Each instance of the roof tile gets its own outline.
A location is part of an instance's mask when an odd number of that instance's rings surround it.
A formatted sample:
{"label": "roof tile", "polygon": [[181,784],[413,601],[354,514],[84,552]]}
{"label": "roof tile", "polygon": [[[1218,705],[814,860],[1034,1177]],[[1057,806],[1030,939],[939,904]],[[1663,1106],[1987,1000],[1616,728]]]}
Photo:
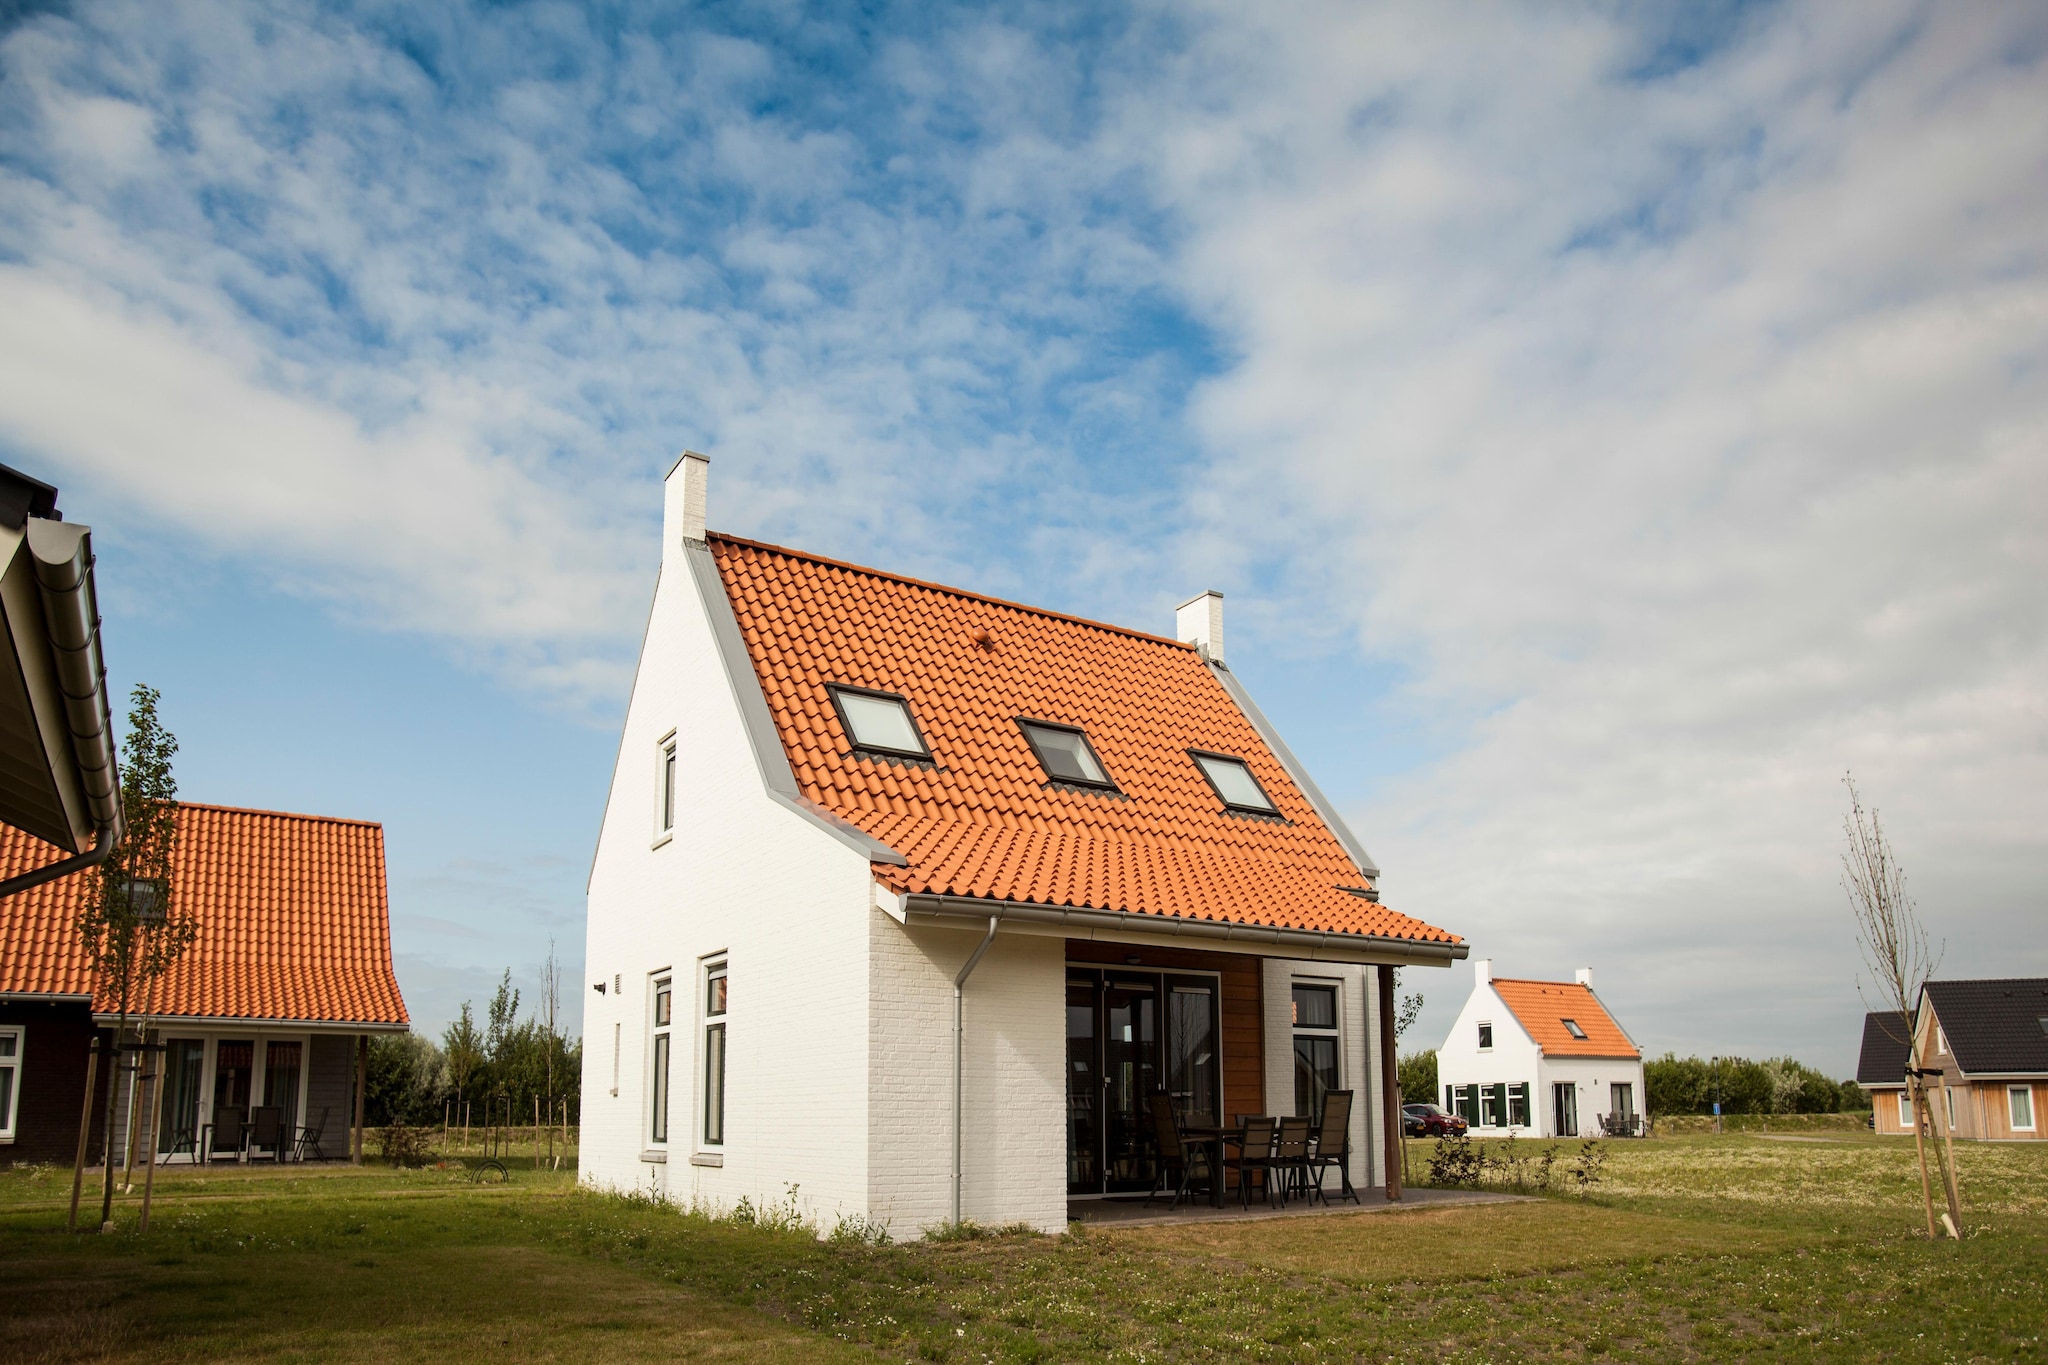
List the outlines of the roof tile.
{"label": "roof tile", "polygon": [[[1640,1058],[1639,1050],[1606,1011],[1589,987],[1575,982],[1555,982],[1494,978],[1491,985],[1546,1056],[1573,1056],[1607,1058]],[[1573,1019],[1588,1036],[1583,1040],[1572,1037],[1563,1020]]]}

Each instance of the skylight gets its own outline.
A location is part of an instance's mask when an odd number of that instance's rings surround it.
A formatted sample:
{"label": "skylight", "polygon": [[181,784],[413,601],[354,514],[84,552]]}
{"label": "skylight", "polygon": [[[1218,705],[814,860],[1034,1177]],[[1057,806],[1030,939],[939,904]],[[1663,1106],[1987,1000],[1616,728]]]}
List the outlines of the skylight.
{"label": "skylight", "polygon": [[838,711],[843,727],[857,749],[916,758],[929,758],[930,754],[910,713],[907,701],[900,696],[836,686],[829,689]]}
{"label": "skylight", "polygon": [[1566,1018],[1561,1020],[1562,1024],[1573,1038],[1579,1040],[1585,1040],[1588,1036],[1583,1028],[1573,1019]]}
{"label": "skylight", "polygon": [[1056,781],[1114,789],[1114,785],[1096,756],[1084,732],[1078,729],[1019,719],[1019,724],[1046,772]]}
{"label": "skylight", "polygon": [[1190,754],[1214,790],[1228,809],[1265,814],[1278,814],[1277,808],[1264,791],[1241,758],[1190,750]]}

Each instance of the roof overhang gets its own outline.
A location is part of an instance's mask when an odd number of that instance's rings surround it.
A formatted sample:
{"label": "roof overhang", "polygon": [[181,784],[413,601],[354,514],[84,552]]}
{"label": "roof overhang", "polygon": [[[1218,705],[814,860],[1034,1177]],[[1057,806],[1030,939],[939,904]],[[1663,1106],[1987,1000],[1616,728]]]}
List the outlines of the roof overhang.
{"label": "roof overhang", "polygon": [[[369,1033],[405,1033],[411,1031],[408,1023],[209,1016],[197,1016],[156,1014],[148,1017],[152,1027],[160,1031],[167,1031],[182,1027],[260,1031],[285,1031],[355,1035]],[[96,1024],[115,1024],[121,1017],[117,1011],[95,1011],[93,1017]],[[127,1017],[131,1026],[141,1023],[143,1016],[132,1013]]]}
{"label": "roof overhang", "polygon": [[0,885],[0,895],[70,871],[104,857],[118,837],[121,816],[112,727],[99,630],[90,528],[57,519],[54,489],[0,465],[0,819],[73,856]]}
{"label": "roof overhang", "polygon": [[962,897],[911,895],[887,910],[901,922],[962,927],[984,926],[993,918],[1001,932],[1156,946],[1181,947],[1287,959],[1367,964],[1446,967],[1469,954],[1466,943],[1441,943],[1169,917],[1125,911],[1062,907]]}

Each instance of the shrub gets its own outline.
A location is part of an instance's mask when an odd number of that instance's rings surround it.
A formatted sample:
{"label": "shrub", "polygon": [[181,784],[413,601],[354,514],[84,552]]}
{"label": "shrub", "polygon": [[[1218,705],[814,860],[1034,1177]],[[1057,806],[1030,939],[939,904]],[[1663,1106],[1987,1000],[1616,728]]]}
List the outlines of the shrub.
{"label": "shrub", "polygon": [[429,1129],[393,1122],[381,1130],[380,1140],[383,1159],[397,1167],[422,1167],[430,1163],[429,1140]]}
{"label": "shrub", "polygon": [[1469,1137],[1462,1135],[1438,1137],[1430,1160],[1429,1181],[1432,1186],[1447,1188],[1477,1188],[1484,1168],[1482,1152]]}
{"label": "shrub", "polygon": [[874,1222],[861,1213],[841,1214],[829,1235],[829,1240],[835,1243],[880,1246],[889,1245],[893,1240],[886,1224]]}
{"label": "shrub", "polygon": [[1434,1049],[1409,1054],[1401,1058],[1398,1065],[1398,1081],[1404,1103],[1436,1102],[1439,1083],[1438,1060]]}

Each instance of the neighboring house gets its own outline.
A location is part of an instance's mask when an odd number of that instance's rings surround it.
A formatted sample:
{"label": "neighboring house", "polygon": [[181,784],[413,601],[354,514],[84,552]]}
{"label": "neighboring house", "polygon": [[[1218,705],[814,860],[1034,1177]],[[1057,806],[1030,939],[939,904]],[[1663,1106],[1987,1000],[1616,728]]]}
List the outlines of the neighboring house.
{"label": "neighboring house", "polygon": [[2040,1140],[2047,1133],[2041,1107],[2048,1102],[2048,978],[1928,981],[1922,990],[1915,1021],[1914,1046],[1920,1068],[1943,1073],[1928,1083],[1938,1088],[1936,1123],[1945,1122],[1952,1136],[1963,1139]]}
{"label": "neighboring house", "polygon": [[113,737],[99,637],[90,528],[61,520],[55,488],[0,465],[0,821],[68,854],[59,860],[38,859],[32,870],[0,882],[0,897],[78,871],[106,857],[122,830]]}
{"label": "neighboring house", "polygon": [[705,459],[686,454],[668,477],[663,558],[591,876],[581,1173],[587,1183],[720,1207],[793,1195],[825,1227],[856,1216],[908,1236],[954,1218],[1065,1230],[1069,1197],[1146,1189],[1152,1181],[1146,1099],[1163,1088],[1194,1121],[1309,1111],[1329,1088],[1353,1090],[1351,1176],[1361,1186],[1388,1176],[1392,967],[1447,964],[1467,952],[1461,939],[1378,904],[1377,869],[1224,665],[1220,595],[1204,594],[1182,608],[1172,640],[705,531]]}
{"label": "neighboring house", "polygon": [[[184,1137],[211,1120],[214,1105],[279,1105],[289,1124],[322,1126],[325,1154],[338,1157],[351,1151],[349,1126],[360,1114],[359,1064],[371,1033],[405,1031],[408,1019],[391,966],[382,827],[366,822],[181,803],[171,879],[174,904],[197,917],[199,936],[155,986],[146,1003],[168,1066],[157,1151],[188,1160]],[[85,1095],[88,1052],[95,1031],[110,1042],[115,1004],[93,979],[76,923],[98,880],[73,875],[0,899],[0,1163],[73,1161]],[[0,830],[0,876],[13,876],[49,863],[50,848],[14,830]],[[118,1131],[125,1141],[130,1076],[117,1071]],[[92,1153],[99,1151],[103,1101],[95,1099]],[[103,1097],[109,1069],[103,1062],[97,1092]]]}
{"label": "neighboring house", "polygon": [[1909,1135],[1913,1132],[1911,1101],[1905,1089],[1905,1071],[1910,1064],[1912,1027],[1908,1016],[1893,1012],[1868,1012],[1865,1019],[1856,1077],[1857,1085],[1871,1097],[1873,1130],[1878,1134]]}
{"label": "neighboring house", "polygon": [[1573,983],[1493,978],[1489,959],[1475,962],[1475,985],[1446,1041],[1438,1048],[1438,1072],[1445,1107],[1463,1116],[1474,1132],[1491,1135],[1520,1132],[1549,1138],[1641,1132],[1644,1079],[1641,1053],[1593,992],[1590,967],[1579,969]]}

